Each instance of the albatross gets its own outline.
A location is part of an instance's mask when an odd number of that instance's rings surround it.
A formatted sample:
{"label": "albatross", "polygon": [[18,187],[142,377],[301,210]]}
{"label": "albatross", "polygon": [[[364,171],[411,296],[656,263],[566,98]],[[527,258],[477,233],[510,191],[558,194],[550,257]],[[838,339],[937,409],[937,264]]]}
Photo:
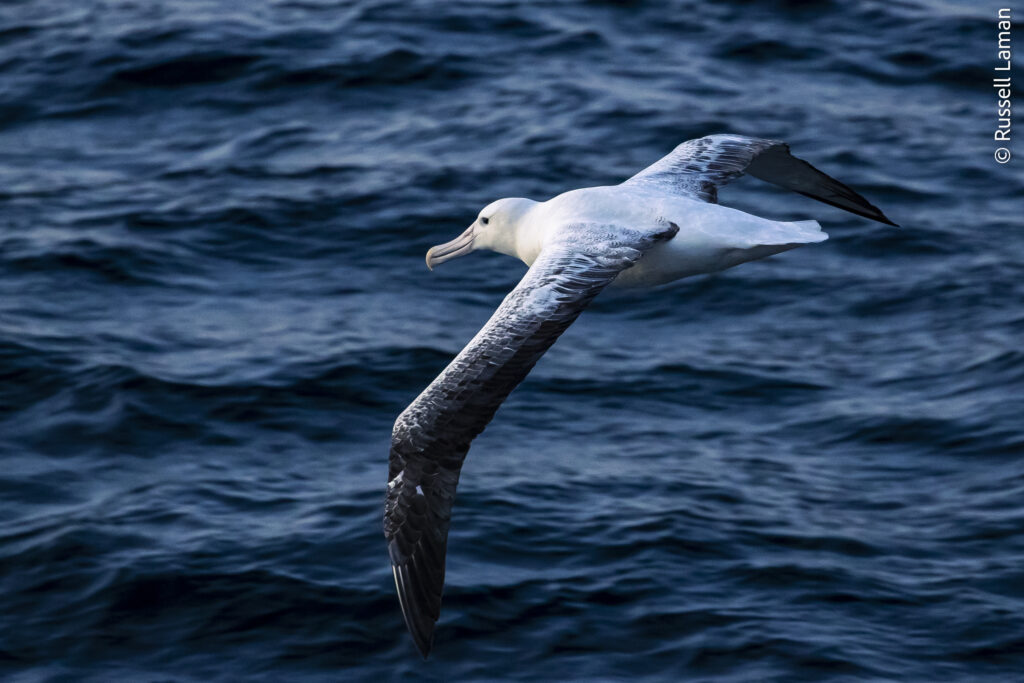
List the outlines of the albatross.
{"label": "albatross", "polygon": [[782,141],[719,134],[683,142],[665,157],[618,185],[574,189],[542,202],[524,198],[502,198],[485,207],[470,226],[454,240],[431,248],[425,257],[429,268],[482,248],[521,258],[530,268],[483,327],[445,369],[395,420],[391,444],[383,527],[404,622],[423,658],[429,655],[441,606],[447,540],[453,503],[462,465],[474,438],[485,428],[503,401],[596,295],[608,286],[654,286],[693,275],[709,273],[827,239],[816,220],[780,222],[718,205],[717,189],[745,173],[863,217],[890,225],[896,225],[860,194],[793,155]]}

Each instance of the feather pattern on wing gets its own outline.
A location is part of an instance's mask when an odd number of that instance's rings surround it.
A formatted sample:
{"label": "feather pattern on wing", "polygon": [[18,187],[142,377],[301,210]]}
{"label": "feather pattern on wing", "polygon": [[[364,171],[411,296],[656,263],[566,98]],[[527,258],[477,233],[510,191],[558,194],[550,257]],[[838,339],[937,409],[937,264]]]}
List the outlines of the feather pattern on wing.
{"label": "feather pattern on wing", "polygon": [[396,587],[405,621],[420,652],[426,657],[431,648],[435,623],[439,617],[445,570],[446,546],[453,502],[462,464],[473,439],[484,429],[508,394],[520,383],[537,361],[600,291],[624,269],[633,265],[651,244],[674,237],[679,227],[672,225],[646,231],[578,224],[561,227],[524,277],[468,345],[398,418],[393,429],[384,524]]}
{"label": "feather pattern on wing", "polygon": [[849,212],[886,224],[895,225],[880,210],[851,188],[815,168],[809,163],[791,155],[787,144],[781,141],[734,135],[718,134],[682,142],[669,154],[625,181],[624,185],[649,185],[711,203],[717,203],[717,189],[745,173]]}

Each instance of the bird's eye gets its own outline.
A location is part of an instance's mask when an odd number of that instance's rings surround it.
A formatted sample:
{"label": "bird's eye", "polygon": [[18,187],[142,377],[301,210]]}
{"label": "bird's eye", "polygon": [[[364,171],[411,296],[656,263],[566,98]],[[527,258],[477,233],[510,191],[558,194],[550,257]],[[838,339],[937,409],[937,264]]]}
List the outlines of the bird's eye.
{"label": "bird's eye", "polygon": [[489,222],[489,218],[485,217],[481,217],[481,219],[480,219],[482,224],[487,225]]}

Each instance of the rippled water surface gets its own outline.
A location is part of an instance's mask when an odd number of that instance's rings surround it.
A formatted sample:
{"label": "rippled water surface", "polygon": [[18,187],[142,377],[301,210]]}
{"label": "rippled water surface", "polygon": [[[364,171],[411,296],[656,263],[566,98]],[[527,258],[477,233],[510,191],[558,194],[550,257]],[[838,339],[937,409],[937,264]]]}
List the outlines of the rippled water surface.
{"label": "rippled water surface", "polygon": [[[16,681],[228,681],[640,679],[720,681],[1013,680],[1024,671],[1024,249],[1022,157],[1002,167],[993,160],[995,5],[970,2],[444,2],[27,0],[0,5],[0,677]],[[860,190],[903,227],[894,230],[746,178],[722,191],[722,203],[782,219],[818,218],[831,240],[646,294],[605,293],[539,364],[475,444],[463,472],[452,530],[445,604],[432,659],[421,662],[402,624],[380,526],[391,422],[479,328],[525,269],[511,258],[481,252],[428,273],[424,250],[459,233],[485,204],[501,196],[549,197],[575,187],[619,182],[686,139],[720,131],[786,139],[798,154]]]}

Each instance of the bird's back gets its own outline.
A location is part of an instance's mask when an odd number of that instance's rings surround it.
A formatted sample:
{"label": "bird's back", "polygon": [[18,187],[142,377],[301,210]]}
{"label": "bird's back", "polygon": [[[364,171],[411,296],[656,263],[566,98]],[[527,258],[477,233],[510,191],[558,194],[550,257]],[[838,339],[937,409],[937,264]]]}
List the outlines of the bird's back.
{"label": "bird's back", "polygon": [[815,220],[784,222],[764,218],[731,208],[682,196],[622,185],[578,189],[558,196],[539,206],[538,219],[544,222],[576,220],[590,216],[625,227],[672,223],[680,228],[674,238],[649,250],[637,264],[619,275],[612,286],[638,287],[659,285],[685,277],[722,270],[736,265],[782,252],[804,244],[824,241],[827,237]]}

